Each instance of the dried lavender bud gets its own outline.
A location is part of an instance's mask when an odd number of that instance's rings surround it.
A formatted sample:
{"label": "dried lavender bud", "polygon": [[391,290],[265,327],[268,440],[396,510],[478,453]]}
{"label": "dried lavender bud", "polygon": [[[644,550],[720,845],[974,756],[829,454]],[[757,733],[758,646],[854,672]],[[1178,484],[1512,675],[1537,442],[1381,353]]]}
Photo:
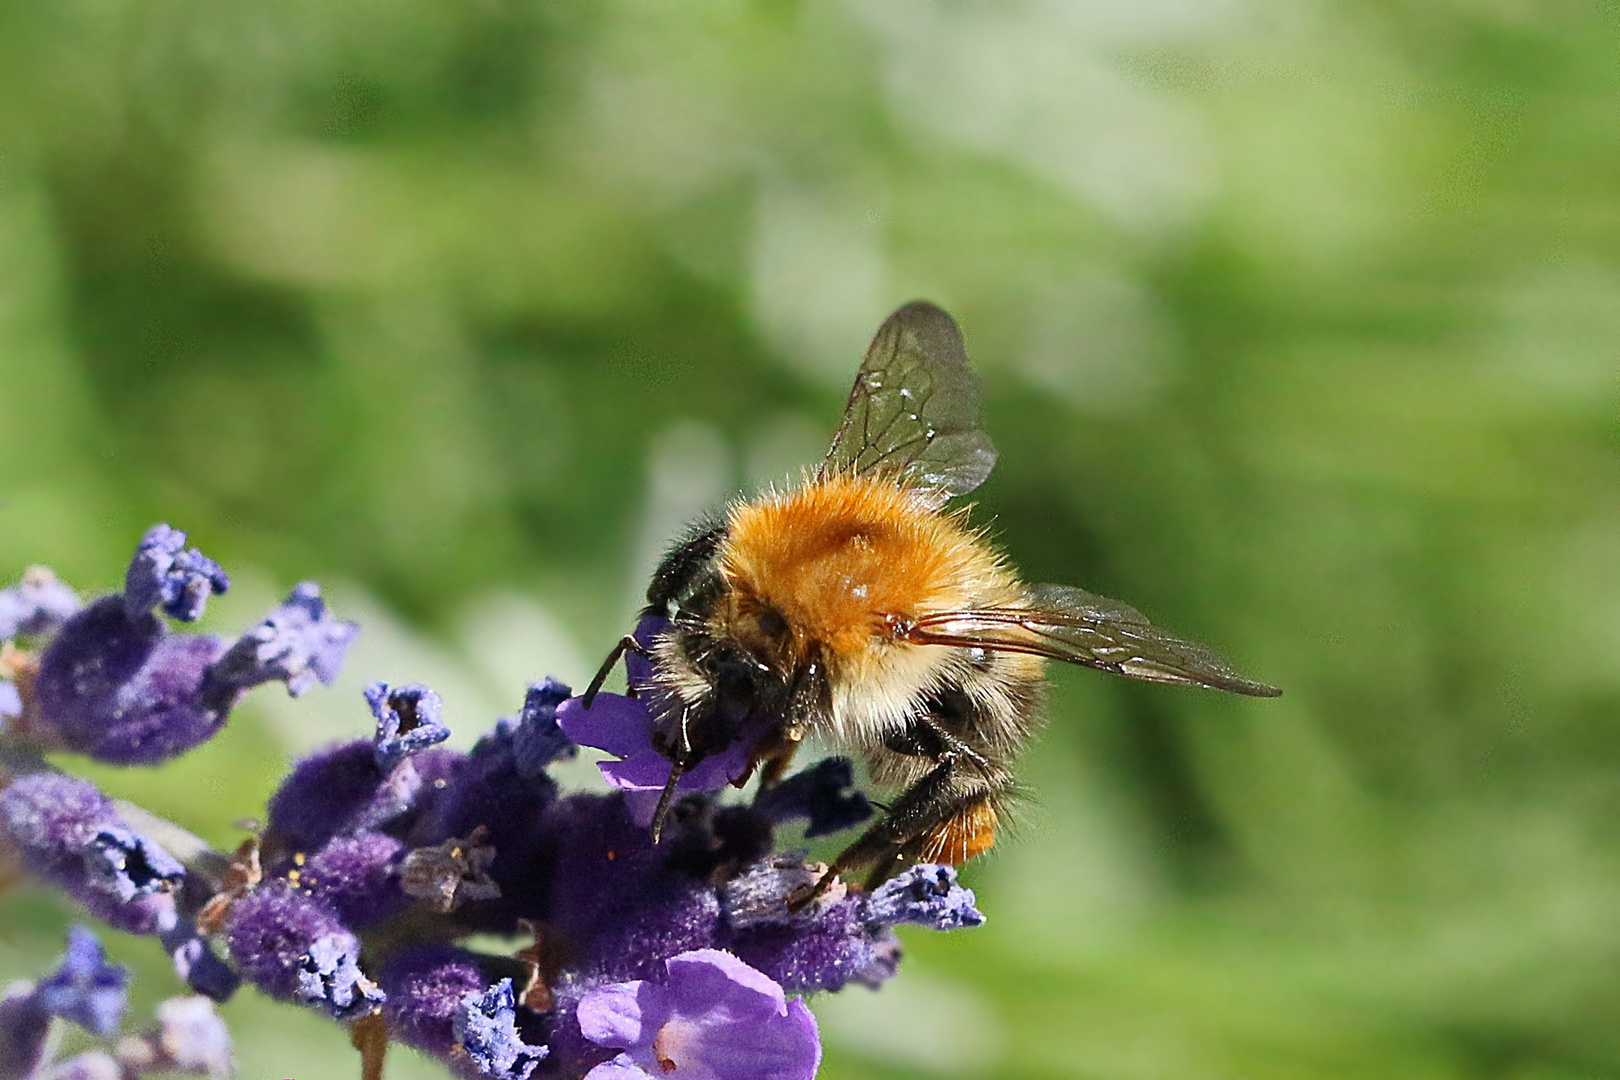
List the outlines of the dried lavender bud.
{"label": "dried lavender bud", "polygon": [[447,1057],[456,1043],[453,1020],[466,996],[483,992],[490,982],[481,972],[475,954],[448,945],[431,943],[409,947],[388,960],[380,972],[379,982],[388,997],[382,1009],[391,1035],[401,1042],[435,1056]]}
{"label": "dried lavender bud", "polygon": [[401,865],[406,853],[405,844],[392,837],[376,831],[363,831],[350,835],[334,837],[295,871],[298,886],[307,893],[329,904],[350,928],[359,930],[405,910],[411,905],[411,897],[402,888]]}
{"label": "dried lavender bud", "polygon": [[232,956],[244,977],[270,996],[320,1008],[336,1019],[352,1019],[373,1010],[385,996],[358,968],[359,943],[329,905],[301,893],[280,881],[263,886],[236,901],[228,914],[225,929]]}
{"label": "dried lavender bud", "polygon": [[366,687],[364,695],[376,719],[375,758],[378,771],[386,773],[409,757],[445,740],[451,733],[442,721],[443,701],[429,688],[418,683],[391,689],[384,683],[378,682]]}
{"label": "dried lavender bud", "polygon": [[920,864],[908,868],[882,884],[867,897],[862,916],[869,922],[880,925],[911,923],[946,930],[975,927],[984,923],[984,917],[975,907],[975,896],[972,891],[958,884],[955,870],[951,867],[929,864]]}
{"label": "dried lavender bud", "polygon": [[277,680],[286,684],[289,696],[298,697],[318,683],[332,684],[340,672],[344,658],[359,629],[357,623],[333,620],[315,582],[304,582],[294,588],[284,603],[271,611],[261,623],[245,632],[223,655],[212,670],[215,678],[223,684],[241,690]]}
{"label": "dried lavender bud", "polygon": [[446,913],[456,911],[466,903],[499,899],[502,894],[499,886],[488,874],[496,854],[494,849],[480,842],[484,829],[480,826],[469,838],[448,840],[439,845],[414,850],[405,856],[399,877],[399,887],[407,896],[430,901],[437,912]]}
{"label": "dried lavender bud", "polygon": [[132,619],[160,605],[173,618],[187,622],[201,618],[208,596],[227,592],[229,578],[219,566],[196,549],[186,547],[186,534],[163,524],[152,527],[144,536],[127,571],[123,600]]}
{"label": "dried lavender bud", "polygon": [[0,641],[23,635],[40,635],[50,633],[78,611],[82,604],[73,590],[58,580],[51,570],[40,565],[26,569],[17,585],[0,591]]}
{"label": "dried lavender bud", "polygon": [[527,1080],[539,1062],[548,1056],[548,1047],[525,1043],[516,1025],[516,1009],[512,979],[503,979],[485,991],[469,993],[461,1000],[453,1020],[453,1034],[481,1075],[499,1080]]}
{"label": "dried lavender bud", "polygon": [[116,1033],[126,1006],[127,969],[107,962],[103,948],[93,932],[83,927],[74,927],[69,932],[69,943],[57,971],[38,982],[36,990],[40,1003],[52,1015],[71,1021],[104,1038]]}
{"label": "dried lavender bud", "polygon": [[789,777],[772,788],[761,790],[754,802],[754,808],[776,822],[799,818],[808,819],[806,838],[814,838],[848,829],[868,819],[874,810],[867,797],[854,786],[853,766],[847,758],[835,757],[825,759]]}
{"label": "dried lavender bud", "polygon": [[619,1055],[587,1072],[586,1080],[658,1080],[670,1073],[699,1075],[717,1080],[813,1080],[822,1052],[815,1019],[801,1000],[787,1001],[780,985],[723,950],[705,949],[668,958],[664,982],[634,981],[603,986],[585,993],[577,1007],[577,1022],[585,1038]]}

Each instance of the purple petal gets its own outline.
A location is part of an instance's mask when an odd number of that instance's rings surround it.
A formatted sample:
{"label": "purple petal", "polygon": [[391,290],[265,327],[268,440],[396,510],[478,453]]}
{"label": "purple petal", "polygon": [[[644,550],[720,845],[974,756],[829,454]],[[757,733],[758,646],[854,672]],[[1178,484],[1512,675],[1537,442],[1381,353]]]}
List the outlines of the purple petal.
{"label": "purple petal", "polygon": [[598,1065],[585,1075],[584,1080],[657,1080],[654,1076],[642,1069],[633,1062],[628,1055],[622,1054],[610,1061]]}
{"label": "purple petal", "polygon": [[781,987],[766,975],[726,951],[714,949],[688,951],[665,962],[669,977],[668,989],[675,996],[677,1010],[688,1011],[725,1002],[733,1017],[781,1015],[785,1008],[785,997]]}
{"label": "purple petal", "polygon": [[[630,687],[641,689],[651,685],[655,668],[651,659],[632,651],[626,654],[626,680]],[[638,624],[632,635],[643,648],[651,651],[658,637],[668,630],[671,621],[662,615],[650,615],[643,618]]]}
{"label": "purple petal", "polygon": [[589,709],[584,708],[580,698],[571,698],[558,705],[556,719],[564,733],[577,744],[601,749],[622,758],[648,752],[656,753],[650,740],[654,721],[645,701],[614,694],[598,693]]}
{"label": "purple petal", "polygon": [[501,1080],[527,1080],[539,1062],[549,1054],[548,1047],[525,1043],[516,1026],[515,999],[512,980],[507,978],[481,992],[470,993],[463,998],[454,1019],[455,1036],[483,1075]]}
{"label": "purple petal", "polygon": [[586,993],[577,1006],[577,1018],[582,1034],[593,1043],[610,1048],[623,1048],[651,1042],[651,1036],[668,1016],[668,1010],[661,999],[663,988],[640,980],[598,987]]}

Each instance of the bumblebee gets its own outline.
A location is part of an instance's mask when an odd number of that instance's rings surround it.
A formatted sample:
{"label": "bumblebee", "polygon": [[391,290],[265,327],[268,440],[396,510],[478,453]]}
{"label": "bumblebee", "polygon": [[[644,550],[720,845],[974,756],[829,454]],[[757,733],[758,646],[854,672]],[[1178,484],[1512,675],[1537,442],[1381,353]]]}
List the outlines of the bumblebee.
{"label": "bumblebee", "polygon": [[1271,698],[1281,691],[1241,676],[1207,648],[1164,633],[1130,606],[1070,586],[1023,583],[984,535],[946,502],[977,488],[992,471],[998,453],[978,422],[981,393],[956,322],[932,303],[913,302],[895,311],[879,328],[865,355],[828,454],[798,487],[731,504],[718,519],[698,524],[664,558],[651,579],[644,615],[668,617],[669,627],[646,648],[626,636],[587,690],[586,707],[626,648],[650,654],[659,721],[655,741],[672,766],[653,824],[656,837],[682,773],[746,737],[763,785],[776,782],[804,737],[820,737],[863,758],[875,783],[899,792],[882,817],[839,855],[822,881],[870,865],[874,882],[910,861],[962,864],[991,848],[1014,783],[1012,762],[1038,725],[1047,658],[1141,679]]}

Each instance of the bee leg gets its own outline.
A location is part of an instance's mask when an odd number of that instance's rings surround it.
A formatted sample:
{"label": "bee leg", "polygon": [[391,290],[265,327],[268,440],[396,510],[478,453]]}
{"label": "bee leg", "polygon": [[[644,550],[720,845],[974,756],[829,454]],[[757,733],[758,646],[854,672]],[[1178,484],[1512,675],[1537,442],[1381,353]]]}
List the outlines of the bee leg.
{"label": "bee leg", "polygon": [[645,658],[649,656],[647,649],[631,635],[624,635],[608,655],[582,696],[582,707],[589,709],[608,676],[626,652],[633,652]]}

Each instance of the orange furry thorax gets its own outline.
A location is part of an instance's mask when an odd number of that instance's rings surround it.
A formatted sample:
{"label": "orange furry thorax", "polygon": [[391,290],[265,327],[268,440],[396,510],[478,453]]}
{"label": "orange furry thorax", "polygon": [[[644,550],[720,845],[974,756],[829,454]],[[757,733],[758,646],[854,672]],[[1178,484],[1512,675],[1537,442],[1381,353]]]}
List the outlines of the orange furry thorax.
{"label": "orange furry thorax", "polygon": [[916,492],[885,479],[841,474],[808,481],[798,489],[770,494],[732,507],[719,560],[731,601],[721,616],[739,636],[769,639],[772,611],[788,626],[787,640],[771,643],[783,660],[799,661],[813,642],[833,659],[850,658],[890,635],[893,623],[930,611],[963,609],[1004,599],[1016,584],[993,549],[957,515],[937,512]]}

